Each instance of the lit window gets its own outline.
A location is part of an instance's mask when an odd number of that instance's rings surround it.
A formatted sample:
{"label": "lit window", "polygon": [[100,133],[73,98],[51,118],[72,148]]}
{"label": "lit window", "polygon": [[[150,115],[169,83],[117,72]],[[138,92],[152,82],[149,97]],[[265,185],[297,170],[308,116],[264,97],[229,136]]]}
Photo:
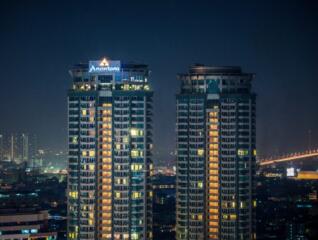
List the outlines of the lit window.
{"label": "lit window", "polygon": [[256,156],[257,154],[257,150],[255,148],[253,151],[253,156]]}
{"label": "lit window", "polygon": [[118,198],[116,199],[121,198],[121,193],[119,192],[115,192],[115,198]]}
{"label": "lit window", "polygon": [[77,144],[78,142],[78,137],[74,137],[73,136],[72,141],[73,144]]}
{"label": "lit window", "polygon": [[141,198],[142,194],[140,193],[142,192],[134,191],[132,193],[132,199],[136,199]]}
{"label": "lit window", "polygon": [[202,149],[198,149],[197,152],[198,156],[203,156],[204,154],[204,150]]}
{"label": "lit window", "polygon": [[139,238],[139,234],[137,233],[131,233],[131,240],[138,240]]}
{"label": "lit window", "polygon": [[142,169],[142,164],[138,164],[134,163],[131,165],[131,170],[134,171],[138,171]]}
{"label": "lit window", "polygon": [[139,129],[132,128],[130,131],[131,136],[137,137],[135,136],[142,136],[143,134],[143,130],[139,130]]}
{"label": "lit window", "polygon": [[144,90],[149,91],[147,90],[151,90],[150,89],[149,85],[144,85]]}
{"label": "lit window", "polygon": [[135,158],[133,157],[139,157],[143,156],[143,152],[139,150],[133,149],[135,150],[131,150],[131,157]]}
{"label": "lit window", "polygon": [[256,207],[257,205],[257,201],[255,200],[253,200],[253,207]]}
{"label": "lit window", "polygon": [[95,169],[95,165],[94,164],[90,164],[89,166],[89,170],[92,171],[96,170]]}
{"label": "lit window", "polygon": [[70,191],[69,193],[69,197],[75,199],[79,198],[78,197],[78,192],[76,191]]}
{"label": "lit window", "polygon": [[94,157],[95,155],[95,151],[94,150],[90,150],[89,153],[89,157]]}
{"label": "lit window", "polygon": [[237,153],[239,157],[243,157],[248,155],[248,150],[244,149],[238,149],[238,152]]}

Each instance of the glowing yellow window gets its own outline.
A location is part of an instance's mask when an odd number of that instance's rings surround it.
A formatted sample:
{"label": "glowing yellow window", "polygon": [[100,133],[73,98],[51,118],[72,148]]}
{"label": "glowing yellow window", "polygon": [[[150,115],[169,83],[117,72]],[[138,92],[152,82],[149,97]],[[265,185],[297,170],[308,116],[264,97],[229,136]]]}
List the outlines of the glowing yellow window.
{"label": "glowing yellow window", "polygon": [[253,151],[253,156],[256,156],[257,154],[257,150],[255,148]]}
{"label": "glowing yellow window", "polygon": [[256,207],[257,205],[257,201],[255,200],[253,200],[253,207]]}
{"label": "glowing yellow window", "polygon": [[138,164],[134,163],[131,165],[131,170],[134,171],[138,171],[142,169],[142,164]]}
{"label": "glowing yellow window", "polygon": [[108,164],[104,164],[102,168],[104,170],[111,170],[112,169],[112,165]]}
{"label": "glowing yellow window", "polygon": [[[210,131],[209,135],[212,137],[219,137],[218,136],[218,132],[216,131]],[[215,140],[214,138],[212,139]],[[217,138],[215,139],[218,140]]]}
{"label": "glowing yellow window", "polygon": [[74,144],[78,143],[78,137],[73,137],[72,140],[73,145]]}
{"label": "glowing yellow window", "polygon": [[210,176],[209,179],[209,181],[218,181],[218,177],[216,176]]}
{"label": "glowing yellow window", "polygon": [[78,192],[76,191],[73,191],[69,192],[69,197],[72,198],[77,199],[78,197]]}
{"label": "glowing yellow window", "polygon": [[209,226],[218,226],[218,222],[210,221],[209,224]]}
{"label": "glowing yellow window", "polygon": [[218,213],[218,209],[209,209],[209,213],[213,213],[217,214]]}
{"label": "glowing yellow window", "polygon": [[137,233],[132,233],[131,236],[131,240],[138,240],[139,238],[139,234]]}
{"label": "glowing yellow window", "polygon": [[199,156],[203,156],[204,154],[204,149],[198,149],[197,152],[198,157]]}
{"label": "glowing yellow window", "polygon": [[86,116],[87,114],[87,110],[84,109],[81,111],[83,116]]}
{"label": "glowing yellow window", "polygon": [[[111,186],[107,185],[103,185],[102,188],[102,190],[111,190]],[[103,194],[103,196],[104,196],[104,195]]]}
{"label": "glowing yellow window", "polygon": [[[218,138],[217,137],[213,137],[211,140],[213,141],[211,142],[218,143]],[[218,148],[218,144],[214,145],[217,147],[215,148]]]}
{"label": "glowing yellow window", "polygon": [[133,150],[131,150],[131,157],[134,157],[132,158],[137,157],[143,156],[143,152],[135,149]]}
{"label": "glowing yellow window", "polygon": [[216,233],[218,232],[218,228],[211,228],[210,227],[209,232]]}
{"label": "glowing yellow window", "polygon": [[218,156],[218,150],[215,150],[211,151],[211,154],[215,156]]}
{"label": "glowing yellow window", "polygon": [[94,150],[90,150],[89,153],[89,157],[94,157],[95,155],[95,151]]}
{"label": "glowing yellow window", "polygon": [[132,194],[132,199],[134,199],[141,198],[141,194],[142,196],[141,192],[133,191]]}
{"label": "glowing yellow window", "polygon": [[198,188],[203,188],[203,182],[199,181],[197,184]]}
{"label": "glowing yellow window", "polygon": [[115,198],[118,198],[116,199],[121,198],[121,193],[119,192],[115,192]]}
{"label": "glowing yellow window", "polygon": [[95,165],[94,164],[90,164],[89,166],[89,170],[92,171],[96,170],[95,169]]}
{"label": "glowing yellow window", "polygon": [[209,168],[216,168],[217,169],[218,168],[218,164],[216,163],[210,163],[209,166]]}
{"label": "glowing yellow window", "polygon": [[215,123],[219,122],[218,121],[218,119],[217,118],[214,118],[210,119],[210,122]]}
{"label": "glowing yellow window", "polygon": [[219,129],[218,128],[217,125],[210,125],[210,129],[215,130]]}
{"label": "glowing yellow window", "polygon": [[236,220],[236,216],[237,218],[236,214],[231,214],[230,217],[231,220]]}
{"label": "glowing yellow window", "polygon": [[237,151],[238,156],[243,157],[248,155],[248,150],[244,149],[238,149],[238,153]]}
{"label": "glowing yellow window", "polygon": [[110,163],[111,162],[111,158],[102,158],[103,163]]}
{"label": "glowing yellow window", "polygon": [[126,233],[124,234],[123,235],[124,240],[125,239],[129,239],[129,235],[130,234]]}
{"label": "glowing yellow window", "polygon": [[111,197],[111,193],[109,192],[104,192],[103,191],[102,196],[106,198],[110,198]]}
{"label": "glowing yellow window", "polygon": [[213,201],[209,202],[209,206],[214,207],[218,207],[218,202],[211,202]]}
{"label": "glowing yellow window", "polygon": [[218,183],[209,183],[209,186],[215,188],[217,188],[219,186]]}
{"label": "glowing yellow window", "polygon": [[131,136],[142,136],[143,135],[143,131],[138,129],[132,128],[130,131]]}
{"label": "glowing yellow window", "polygon": [[111,202],[111,200],[109,199],[103,199],[102,202],[104,204],[110,204]]}

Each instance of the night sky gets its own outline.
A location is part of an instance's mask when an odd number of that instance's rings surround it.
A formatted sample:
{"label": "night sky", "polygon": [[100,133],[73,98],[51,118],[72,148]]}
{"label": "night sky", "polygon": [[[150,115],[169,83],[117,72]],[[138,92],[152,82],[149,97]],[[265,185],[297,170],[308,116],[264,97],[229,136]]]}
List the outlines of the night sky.
{"label": "night sky", "polygon": [[269,155],[293,151],[307,150],[309,143],[308,131],[311,131],[311,147],[318,147],[318,72],[318,2],[302,0],[296,1],[237,1],[216,0],[204,1],[131,1],[26,1],[0,0],[0,7],[0,106],[1,110],[0,127],[1,132],[32,132],[38,134],[41,146],[57,149],[67,149],[67,107],[66,94],[71,82],[68,70],[75,63],[99,59],[105,56],[115,60],[132,61],[149,64],[152,73],[151,79],[155,94],[155,116],[154,116],[156,160],[164,161],[174,159],[170,155],[175,145],[175,94],[178,90],[179,84],[175,74],[187,71],[188,66],[194,63],[202,63],[210,65],[240,65],[244,71],[255,73],[254,90],[258,94],[257,107],[257,134],[258,152],[262,155]]}

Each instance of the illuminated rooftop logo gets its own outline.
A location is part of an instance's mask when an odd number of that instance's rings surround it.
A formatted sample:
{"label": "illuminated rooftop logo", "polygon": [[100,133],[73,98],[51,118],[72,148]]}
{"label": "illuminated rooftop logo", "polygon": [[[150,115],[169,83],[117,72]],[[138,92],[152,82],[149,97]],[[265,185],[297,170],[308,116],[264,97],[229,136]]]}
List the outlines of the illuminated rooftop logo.
{"label": "illuminated rooftop logo", "polygon": [[108,68],[109,64],[108,62],[105,57],[100,63],[99,67],[100,66],[104,66],[103,67],[107,66]]}
{"label": "illuminated rooftop logo", "polygon": [[120,72],[120,65],[121,67],[120,61],[108,61],[105,57],[104,59],[97,61],[89,61],[89,73],[109,74],[113,73]]}

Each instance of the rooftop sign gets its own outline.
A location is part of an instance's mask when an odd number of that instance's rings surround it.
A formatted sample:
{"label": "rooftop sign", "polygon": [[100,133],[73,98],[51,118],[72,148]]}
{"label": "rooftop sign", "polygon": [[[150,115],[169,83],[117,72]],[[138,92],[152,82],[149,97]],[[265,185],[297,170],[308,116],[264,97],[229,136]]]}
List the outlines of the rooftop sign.
{"label": "rooftop sign", "polygon": [[115,73],[120,72],[120,65],[121,67],[120,61],[111,61],[104,58],[104,59],[96,61],[89,61],[89,73]]}

